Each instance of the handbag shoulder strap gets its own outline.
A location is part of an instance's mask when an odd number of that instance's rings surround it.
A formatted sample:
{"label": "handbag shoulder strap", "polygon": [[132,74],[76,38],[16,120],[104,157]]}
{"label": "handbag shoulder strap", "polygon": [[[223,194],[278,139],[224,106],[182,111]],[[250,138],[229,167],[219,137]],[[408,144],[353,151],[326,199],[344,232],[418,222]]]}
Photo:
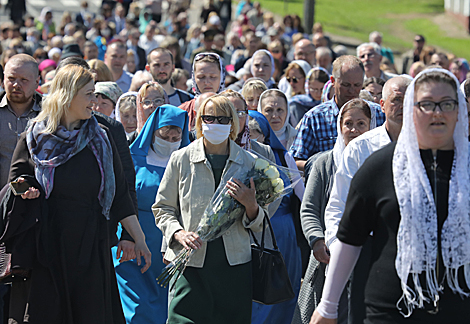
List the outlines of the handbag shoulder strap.
{"label": "handbag shoulder strap", "polygon": [[261,246],[258,242],[251,229],[248,229],[248,230],[252,237],[255,245],[260,246],[264,251],[265,239],[264,241],[266,229],[266,223],[268,224],[272,239],[273,247],[276,250],[278,250],[277,242],[275,238],[274,232],[269,217],[265,214],[263,221],[263,228],[261,240]]}

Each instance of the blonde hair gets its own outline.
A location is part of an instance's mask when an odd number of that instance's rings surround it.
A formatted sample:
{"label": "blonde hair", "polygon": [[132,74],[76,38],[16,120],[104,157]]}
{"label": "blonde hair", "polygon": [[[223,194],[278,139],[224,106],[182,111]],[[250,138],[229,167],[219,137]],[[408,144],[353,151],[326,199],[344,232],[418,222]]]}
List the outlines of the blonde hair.
{"label": "blonde hair", "polygon": [[159,83],[153,82],[149,82],[144,84],[143,84],[139,91],[138,91],[141,98],[145,97],[150,89],[154,89],[163,97],[161,98],[165,98],[165,92],[163,88]]}
{"label": "blonde hair", "polygon": [[92,73],[80,66],[76,65],[70,65],[65,68],[60,69],[54,78],[51,84],[48,96],[43,100],[42,109],[38,116],[33,120],[38,121],[46,121],[46,128],[44,132],[53,133],[56,131],[62,117],[67,114],[73,99],[76,95],[84,86],[93,81],[93,77]]}
{"label": "blonde hair", "polygon": [[244,98],[245,98],[252,92],[256,90],[261,92],[262,93],[267,90],[267,87],[265,83],[261,80],[255,79],[251,79],[253,80],[248,80],[244,85],[241,93]]}
{"label": "blonde hair", "polygon": [[97,73],[97,78],[94,82],[109,82],[107,81],[113,82],[115,81],[111,72],[104,62],[100,60],[96,59],[93,59],[87,62],[89,63],[90,69],[95,70]]}
{"label": "blonde hair", "polygon": [[227,97],[219,95],[215,95],[210,97],[203,101],[198,110],[196,118],[196,134],[198,139],[203,137],[202,130],[202,115],[204,114],[206,107],[208,103],[212,103],[214,108],[215,113],[219,116],[224,116],[231,117],[231,131],[229,137],[231,140],[235,141],[238,135],[239,131],[239,121],[238,116],[236,110],[233,105]]}

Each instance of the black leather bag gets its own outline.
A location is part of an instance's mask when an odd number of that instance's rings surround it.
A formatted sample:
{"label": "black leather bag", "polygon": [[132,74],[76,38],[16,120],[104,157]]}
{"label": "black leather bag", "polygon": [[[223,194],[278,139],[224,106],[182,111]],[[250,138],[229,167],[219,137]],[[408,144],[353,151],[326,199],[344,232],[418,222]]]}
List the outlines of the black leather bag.
{"label": "black leather bag", "polygon": [[[295,297],[284,260],[281,253],[278,248],[269,218],[266,215],[263,221],[263,229],[261,241],[261,245],[259,245],[252,231],[249,230],[254,242],[251,246],[252,254],[252,263],[253,301],[267,305],[277,304],[291,299]],[[269,229],[271,233],[274,249],[267,249],[264,245],[266,229],[266,222],[269,226]]]}

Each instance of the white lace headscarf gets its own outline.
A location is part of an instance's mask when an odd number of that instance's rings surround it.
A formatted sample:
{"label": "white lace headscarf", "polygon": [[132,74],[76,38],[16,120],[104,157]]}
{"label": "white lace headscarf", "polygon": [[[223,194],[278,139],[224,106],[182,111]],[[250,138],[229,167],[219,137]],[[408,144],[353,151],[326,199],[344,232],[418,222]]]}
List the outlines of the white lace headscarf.
{"label": "white lace headscarf", "polygon": [[[454,159],[451,174],[448,199],[448,215],[443,226],[441,236],[441,254],[445,269],[445,277],[449,286],[454,293],[458,293],[462,296],[467,296],[458,280],[458,270],[463,267],[466,284],[470,288],[470,255],[469,174],[470,170],[468,148],[468,119],[466,102],[463,94],[459,88],[459,82],[453,74],[446,70],[434,68],[420,72],[407,89],[404,100],[402,129],[398,139],[393,158],[393,179],[401,217],[397,237],[397,254],[395,265],[401,284],[403,294],[396,306],[405,317],[409,317],[415,307],[423,308],[425,302],[433,302],[439,300],[439,294],[442,290],[437,278],[436,270],[438,242],[438,228],[436,208],[431,188],[421,156],[413,117],[415,86],[417,80],[429,73],[436,72],[443,73],[454,79],[457,88],[458,112],[458,118],[453,135],[454,143]],[[422,287],[418,276],[424,272],[426,279],[426,286]],[[414,285],[414,289],[406,285],[411,276]],[[399,305],[403,301],[407,309],[403,311]]]}
{"label": "white lace headscarf", "polygon": [[376,114],[375,109],[371,109],[371,108],[367,101],[360,99],[351,99],[342,106],[339,112],[337,120],[337,139],[334,146],[333,151],[333,161],[337,170],[339,165],[341,162],[341,157],[346,145],[345,144],[344,138],[342,134],[341,119],[342,114],[345,107],[354,100],[361,100],[365,102],[368,106],[370,110],[371,115],[370,126],[369,130],[375,129],[376,125]]}
{"label": "white lace headscarf", "polygon": [[263,115],[263,110],[262,101],[265,96],[273,92],[279,92],[286,103],[286,109],[287,111],[286,118],[282,127],[279,131],[274,131],[274,128],[273,130],[276,135],[281,142],[285,147],[285,143],[287,143],[289,139],[288,136],[288,128],[292,128],[293,127],[289,124],[290,114],[290,110],[287,99],[284,93],[281,91],[277,89],[268,89],[261,94],[258,103],[258,109],[257,107],[258,112],[262,113]]}

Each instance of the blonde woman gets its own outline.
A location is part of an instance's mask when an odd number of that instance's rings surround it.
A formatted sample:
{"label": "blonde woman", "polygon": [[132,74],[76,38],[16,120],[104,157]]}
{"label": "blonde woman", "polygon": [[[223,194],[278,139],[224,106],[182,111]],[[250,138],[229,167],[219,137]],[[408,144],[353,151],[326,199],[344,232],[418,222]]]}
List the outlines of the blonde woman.
{"label": "blonde woman", "polygon": [[[21,251],[12,246],[12,255],[17,259],[29,259],[30,287],[24,300],[20,295],[24,286],[20,283],[12,285],[12,303],[25,305],[23,314],[9,314],[15,320],[23,324],[23,318],[29,317],[29,322],[66,323],[125,323],[111,257],[110,248],[116,239],[114,232],[119,221],[135,240],[135,252],[139,265],[143,255],[147,264],[140,271],[145,272],[151,264],[151,257],[131,201],[118,153],[111,137],[98,123],[92,113],[92,106],[96,101],[93,76],[90,72],[79,66],[67,66],[59,71],[52,82],[50,94],[43,102],[42,111],[20,138],[13,156],[9,179],[23,181],[26,175],[30,188],[14,203],[23,205],[29,218],[33,218],[30,234],[38,233],[36,240],[21,241]],[[26,226],[32,220],[25,217],[21,226]],[[23,253],[29,249],[34,255]]]}
{"label": "blonde woman", "polygon": [[94,76],[95,82],[113,82],[115,81],[111,72],[104,62],[100,60],[96,59],[91,59],[93,60],[88,61],[89,67],[90,65],[91,72]]}
{"label": "blonde woman", "polygon": [[[228,181],[242,166],[250,167],[254,165],[255,157],[244,150],[234,142],[239,132],[239,123],[236,110],[228,98],[217,95],[205,100],[200,106],[196,119],[197,141],[172,154],[160,184],[155,203],[152,208],[158,226],[162,231],[168,247],[164,258],[171,261],[183,249],[192,248],[196,250],[182,276],[175,285],[174,298],[170,301],[168,323],[251,323],[251,257],[250,240],[246,227],[259,232],[262,228],[262,219],[268,213],[257,205],[253,181],[249,188],[238,180]],[[206,207],[221,182],[229,188],[230,195],[246,207],[246,214],[238,221],[220,238],[204,244],[195,231]]]}
{"label": "blonde woman", "polygon": [[257,110],[259,99],[262,93],[267,90],[267,86],[263,80],[259,78],[250,78],[244,83],[241,94],[244,97],[248,107],[248,110]]}

